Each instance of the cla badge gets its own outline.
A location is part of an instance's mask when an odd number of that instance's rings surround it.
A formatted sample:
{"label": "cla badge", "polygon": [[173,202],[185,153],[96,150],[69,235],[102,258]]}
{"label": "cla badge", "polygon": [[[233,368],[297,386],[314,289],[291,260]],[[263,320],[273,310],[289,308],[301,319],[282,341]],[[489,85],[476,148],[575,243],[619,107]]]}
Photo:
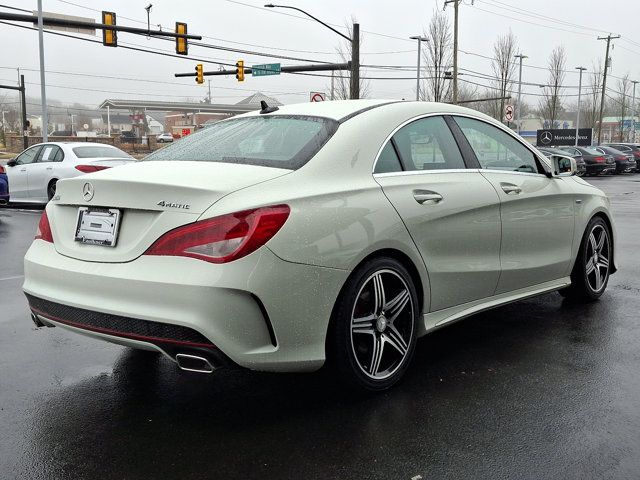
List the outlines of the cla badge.
{"label": "cla badge", "polygon": [[85,201],[89,201],[93,198],[94,194],[94,188],[92,184],[88,182],[86,183],[85,183],[82,190],[82,194]]}

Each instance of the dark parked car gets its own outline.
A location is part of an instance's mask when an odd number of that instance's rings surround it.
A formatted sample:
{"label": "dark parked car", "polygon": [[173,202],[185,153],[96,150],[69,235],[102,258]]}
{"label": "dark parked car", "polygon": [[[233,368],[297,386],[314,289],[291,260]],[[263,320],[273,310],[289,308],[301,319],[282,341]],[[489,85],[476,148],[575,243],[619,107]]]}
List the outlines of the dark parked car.
{"label": "dark parked car", "polygon": [[600,146],[595,148],[606,155],[607,154],[613,156],[615,161],[616,165],[615,173],[619,174],[633,172],[636,168],[636,162],[634,158],[633,154],[626,154],[612,147],[608,146]]}
{"label": "dark parked car", "polygon": [[571,154],[568,152],[557,148],[543,147],[538,147],[538,150],[548,157],[551,155],[561,155],[570,156],[574,158],[576,162],[577,168],[577,176],[585,176],[587,172],[586,168],[586,164],[581,154]]}
{"label": "dark parked car", "polygon": [[576,147],[564,146],[558,148],[572,156],[582,156],[586,166],[587,175],[596,175],[600,174],[611,173],[615,171],[616,165],[613,156],[604,154],[593,147]]}
{"label": "dark parked car", "polygon": [[6,174],[5,168],[0,164],[0,206],[8,205],[9,199],[9,189],[8,178]]}
{"label": "dark parked car", "polygon": [[640,143],[608,143],[603,146],[609,146],[621,151],[626,154],[630,153],[634,155],[634,159],[636,160],[636,172],[640,172]]}
{"label": "dark parked car", "polygon": [[136,134],[132,131],[122,131],[120,134],[120,140],[121,142],[130,143],[135,143],[138,139]]}

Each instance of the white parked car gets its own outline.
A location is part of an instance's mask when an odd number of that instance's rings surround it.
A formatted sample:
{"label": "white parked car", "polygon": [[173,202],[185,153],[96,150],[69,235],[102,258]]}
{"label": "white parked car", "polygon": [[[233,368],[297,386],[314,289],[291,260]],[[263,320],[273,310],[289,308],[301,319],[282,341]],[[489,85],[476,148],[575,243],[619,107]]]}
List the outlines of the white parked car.
{"label": "white parked car", "polygon": [[160,133],[156,138],[157,143],[173,142],[174,140],[173,136],[169,133]]}
{"label": "white parked car", "polygon": [[574,158],[552,156],[548,159],[496,120],[475,111],[451,105],[422,102],[356,100],[310,103],[265,109],[219,122],[152,154],[137,164],[60,182],[56,199],[49,203],[41,219],[37,236],[25,257],[25,291],[36,325],[59,326],[115,343],[162,352],[182,369],[209,372],[228,362],[252,369],[283,372],[317,370],[327,361],[349,383],[365,390],[384,390],[399,380],[410,363],[418,337],[477,312],[554,290],[587,302],[601,297],[614,270],[615,234],[607,196],[577,176]]}
{"label": "white parked car", "polygon": [[100,143],[78,142],[51,142],[34,145],[28,148],[7,163],[6,172],[9,180],[10,202],[45,203],[55,196],[57,182],[62,179],[69,178],[136,161],[129,154],[115,147]]}

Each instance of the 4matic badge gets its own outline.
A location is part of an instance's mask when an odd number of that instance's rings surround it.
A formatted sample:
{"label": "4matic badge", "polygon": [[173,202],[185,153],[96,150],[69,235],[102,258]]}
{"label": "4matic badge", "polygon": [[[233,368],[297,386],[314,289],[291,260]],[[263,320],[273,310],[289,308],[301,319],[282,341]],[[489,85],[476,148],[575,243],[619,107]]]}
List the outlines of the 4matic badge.
{"label": "4matic badge", "polygon": [[189,204],[185,204],[172,202],[161,201],[156,204],[159,206],[167,208],[187,209],[191,209]]}

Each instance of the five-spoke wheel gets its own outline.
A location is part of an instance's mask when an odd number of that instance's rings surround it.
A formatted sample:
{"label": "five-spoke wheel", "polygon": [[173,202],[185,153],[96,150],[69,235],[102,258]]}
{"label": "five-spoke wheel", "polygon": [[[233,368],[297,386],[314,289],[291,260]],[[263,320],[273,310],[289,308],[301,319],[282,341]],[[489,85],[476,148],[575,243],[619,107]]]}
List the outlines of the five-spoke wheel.
{"label": "five-spoke wheel", "polygon": [[367,390],[380,390],[390,387],[402,376],[412,356],[415,346],[418,305],[417,295],[410,275],[401,263],[392,258],[376,258],[366,263],[354,273],[341,296],[333,320],[333,334],[330,344],[330,354],[336,367],[349,382]]}

